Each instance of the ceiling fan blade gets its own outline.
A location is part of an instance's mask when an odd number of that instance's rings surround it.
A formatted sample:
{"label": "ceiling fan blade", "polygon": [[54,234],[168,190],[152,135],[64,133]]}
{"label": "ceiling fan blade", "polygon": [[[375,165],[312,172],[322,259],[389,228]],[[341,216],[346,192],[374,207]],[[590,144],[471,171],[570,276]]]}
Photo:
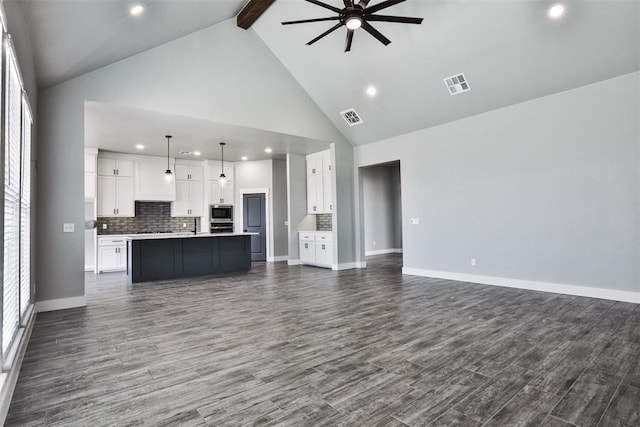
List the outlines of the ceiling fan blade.
{"label": "ceiling fan blade", "polygon": [[367,7],[365,11],[366,12],[370,14],[378,11],[395,5],[403,2],[407,0],[387,0],[380,3],[370,7]]}
{"label": "ceiling fan blade", "polygon": [[345,46],[345,52],[349,52],[351,49],[351,47],[353,39],[354,34],[354,30],[349,29],[347,34]]}
{"label": "ceiling fan blade", "polygon": [[392,22],[400,23],[415,24],[421,24],[424,18],[404,17],[393,16],[381,15],[367,15],[366,18],[369,21]]}
{"label": "ceiling fan blade", "polygon": [[351,0],[343,0],[345,7],[345,8],[349,8],[354,7],[353,1]]}
{"label": "ceiling fan blade", "polygon": [[340,13],[343,12],[339,9],[335,7],[322,2],[317,0],[304,0],[311,3],[312,3],[330,10],[336,13]]}
{"label": "ceiling fan blade", "polygon": [[324,21],[335,20],[339,20],[340,18],[339,16],[335,16],[333,17],[319,18],[302,20],[282,22],[282,25],[298,24],[303,23],[317,22]]}
{"label": "ceiling fan blade", "polygon": [[362,23],[362,28],[378,40],[385,45],[387,45],[392,42],[377,30],[371,26],[368,22],[364,21]]}
{"label": "ceiling fan blade", "polygon": [[326,36],[337,29],[343,25],[341,22],[337,24],[336,25],[325,32],[321,34],[317,37],[305,44],[310,45],[316,42],[322,38]]}

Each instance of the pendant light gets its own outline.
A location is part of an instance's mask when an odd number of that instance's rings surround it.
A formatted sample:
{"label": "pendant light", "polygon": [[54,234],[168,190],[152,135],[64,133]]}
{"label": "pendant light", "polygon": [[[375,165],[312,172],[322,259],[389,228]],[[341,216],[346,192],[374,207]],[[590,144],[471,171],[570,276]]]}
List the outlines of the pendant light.
{"label": "pendant light", "polygon": [[220,142],[221,150],[221,173],[219,177],[219,186],[224,187],[226,183],[227,179],[225,174],[224,173],[224,146],[227,144],[224,142]]}
{"label": "pendant light", "polygon": [[167,169],[165,172],[165,181],[168,185],[169,184],[171,183],[173,179],[173,175],[171,170],[170,167],[170,149],[169,151],[170,139],[173,137],[170,135],[166,135],[167,141]]}

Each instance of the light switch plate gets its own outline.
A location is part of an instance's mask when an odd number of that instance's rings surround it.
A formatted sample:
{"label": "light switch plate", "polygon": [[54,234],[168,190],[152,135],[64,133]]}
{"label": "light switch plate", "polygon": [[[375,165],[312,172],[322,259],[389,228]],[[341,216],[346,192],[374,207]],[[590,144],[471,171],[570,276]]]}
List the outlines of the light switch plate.
{"label": "light switch plate", "polygon": [[66,233],[70,233],[74,232],[75,227],[73,223],[64,223],[63,226],[63,232]]}

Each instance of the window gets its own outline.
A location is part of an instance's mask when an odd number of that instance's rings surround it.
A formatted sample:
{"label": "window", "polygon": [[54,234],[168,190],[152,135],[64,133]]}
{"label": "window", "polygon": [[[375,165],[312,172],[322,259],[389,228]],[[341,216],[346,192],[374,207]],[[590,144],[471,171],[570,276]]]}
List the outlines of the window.
{"label": "window", "polygon": [[3,235],[4,239],[2,273],[2,362],[5,369],[10,365],[11,359],[8,355],[19,329],[27,321],[24,317],[30,310],[32,299],[30,272],[31,247],[30,243],[31,209],[31,135],[32,117],[28,101],[24,93],[19,66],[9,37],[5,32],[3,46],[4,68],[0,73],[3,83],[0,87],[4,96],[1,104],[3,125],[2,140],[2,147],[4,158],[4,202]]}

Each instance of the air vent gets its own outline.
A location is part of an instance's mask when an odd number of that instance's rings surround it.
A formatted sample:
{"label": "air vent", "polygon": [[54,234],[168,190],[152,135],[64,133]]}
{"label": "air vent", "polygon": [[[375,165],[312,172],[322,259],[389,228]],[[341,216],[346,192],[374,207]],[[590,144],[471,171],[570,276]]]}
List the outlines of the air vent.
{"label": "air vent", "polygon": [[456,95],[470,90],[468,82],[463,73],[458,74],[444,79],[444,82],[448,89],[451,95]]}
{"label": "air vent", "polygon": [[364,122],[360,116],[358,114],[353,108],[340,112],[340,114],[344,119],[350,127],[362,124]]}

